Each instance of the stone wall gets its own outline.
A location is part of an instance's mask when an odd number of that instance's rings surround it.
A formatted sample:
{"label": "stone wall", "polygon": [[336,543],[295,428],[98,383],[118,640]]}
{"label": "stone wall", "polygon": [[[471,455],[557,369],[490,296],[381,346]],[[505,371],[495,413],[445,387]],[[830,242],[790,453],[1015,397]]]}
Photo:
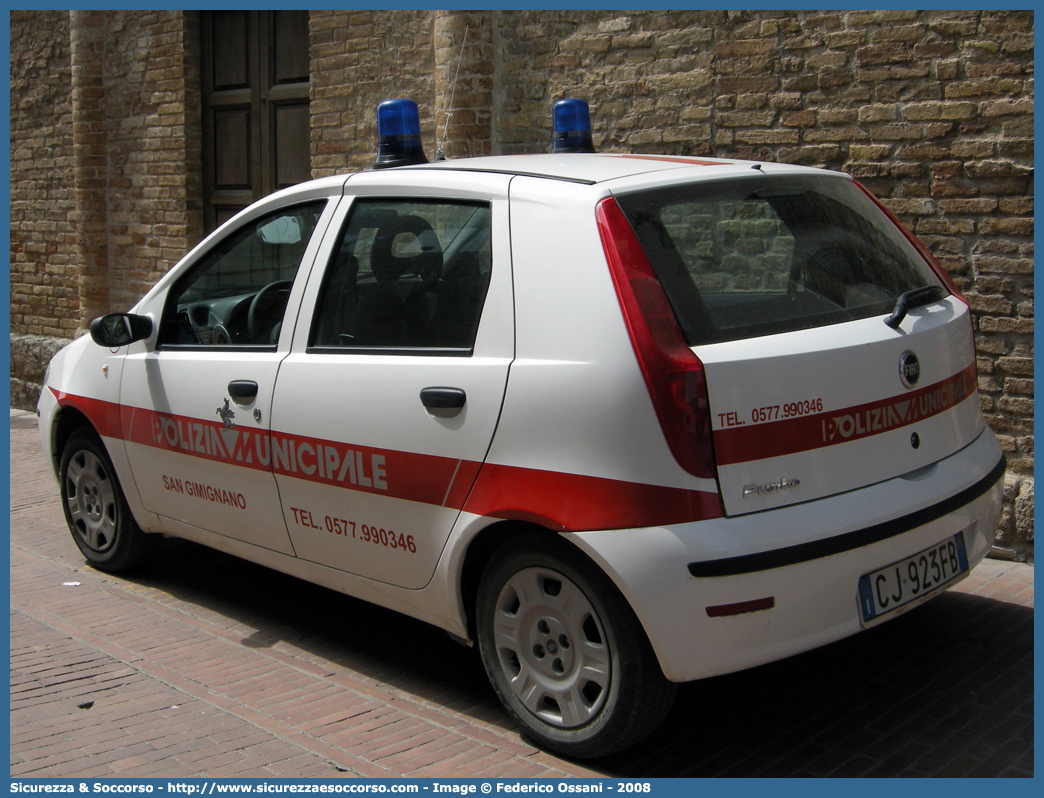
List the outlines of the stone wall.
{"label": "stone wall", "polygon": [[53,11],[39,12],[11,11],[11,119],[10,254],[11,330],[53,337],[71,337],[79,325],[78,261],[75,230],[70,218],[74,209],[74,160],[71,118],[71,80],[69,12]]}
{"label": "stone wall", "polygon": [[12,332],[10,346],[10,383],[11,407],[27,410],[36,409],[47,364],[56,353],[71,341],[66,338],[50,336],[16,334]]}
{"label": "stone wall", "polygon": [[17,12],[11,13],[11,321],[13,333],[70,338],[98,313],[129,307],[202,236],[198,55],[194,15],[177,12]]}
{"label": "stone wall", "polygon": [[[379,101],[399,95],[417,100],[429,159],[444,136],[447,157],[548,150],[551,105],[564,96],[581,96],[591,103],[596,146],[603,150],[752,158],[833,168],[855,175],[920,236],[955,279],[975,311],[982,405],[1006,452],[1009,466],[1002,545],[1033,541],[1033,13],[1028,11],[873,11],[816,12],[416,11],[315,11],[311,13],[311,164],[314,177],[370,167],[376,152],[375,109]],[[82,327],[94,302],[125,308],[198,239],[201,230],[197,18],[190,12],[12,12],[12,332],[68,338]],[[77,72],[75,58],[100,44],[105,55],[101,72]],[[92,229],[91,202],[106,208],[107,223]],[[94,112],[103,125],[76,128]],[[104,194],[90,188],[102,179]]]}
{"label": "stone wall", "polygon": [[127,310],[203,236],[198,15],[167,11],[106,11],[105,94],[105,126],[108,167],[109,283],[111,309]]}
{"label": "stone wall", "polygon": [[434,71],[433,25],[434,11],[323,11],[310,13],[311,61],[312,175],[316,177],[369,168],[376,156],[376,106],[383,99],[406,97],[415,100],[420,109],[424,142],[435,141],[433,77]]}

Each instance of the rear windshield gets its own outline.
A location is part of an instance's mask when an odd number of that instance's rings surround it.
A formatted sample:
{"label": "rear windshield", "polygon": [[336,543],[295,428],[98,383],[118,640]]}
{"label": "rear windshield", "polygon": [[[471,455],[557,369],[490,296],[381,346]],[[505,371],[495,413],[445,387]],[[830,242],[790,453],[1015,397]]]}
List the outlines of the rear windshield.
{"label": "rear windshield", "polygon": [[840,176],[771,177],[756,174],[745,179],[662,188],[617,196],[617,200],[639,238],[673,306],[690,345],[720,342],[823,326],[891,313],[902,293],[927,285],[942,286],[939,279],[902,233],[852,181]]}

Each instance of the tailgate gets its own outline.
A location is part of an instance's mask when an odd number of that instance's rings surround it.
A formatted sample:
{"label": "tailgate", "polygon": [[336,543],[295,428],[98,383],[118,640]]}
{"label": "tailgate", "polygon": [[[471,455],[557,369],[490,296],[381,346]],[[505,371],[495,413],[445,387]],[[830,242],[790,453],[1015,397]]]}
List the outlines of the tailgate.
{"label": "tailgate", "polygon": [[717,476],[727,514],[737,515],[808,501],[859,488],[924,468],[970,443],[983,428],[969,306],[949,289],[947,276],[927,261],[913,241],[852,179],[838,174],[765,165],[739,177],[640,190],[617,197],[665,291],[689,346],[704,365]]}
{"label": "tailgate", "polygon": [[816,329],[694,347],[706,369],[718,479],[727,514],[737,515],[815,499],[861,487],[924,468],[969,444],[982,430],[975,361],[967,305],[952,296],[910,312],[899,331],[889,328],[879,316]]}

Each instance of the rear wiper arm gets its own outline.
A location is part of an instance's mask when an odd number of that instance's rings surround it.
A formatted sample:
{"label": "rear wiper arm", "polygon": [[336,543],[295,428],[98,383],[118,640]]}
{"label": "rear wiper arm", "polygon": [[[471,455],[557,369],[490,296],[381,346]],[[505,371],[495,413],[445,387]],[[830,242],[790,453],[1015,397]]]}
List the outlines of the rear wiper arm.
{"label": "rear wiper arm", "polygon": [[885,324],[894,329],[900,325],[911,308],[920,307],[941,299],[946,294],[941,286],[931,285],[917,288],[903,293],[898,299],[892,314],[885,320]]}

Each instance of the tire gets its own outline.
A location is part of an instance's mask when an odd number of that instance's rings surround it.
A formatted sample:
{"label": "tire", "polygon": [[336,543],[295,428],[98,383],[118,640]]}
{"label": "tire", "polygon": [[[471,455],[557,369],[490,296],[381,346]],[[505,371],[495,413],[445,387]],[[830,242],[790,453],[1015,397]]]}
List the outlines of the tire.
{"label": "tire", "polygon": [[131,514],[112,464],[100,439],[91,429],[81,428],[72,433],[64,447],[59,469],[60,492],[66,520],[75,543],[91,565],[103,571],[116,572],[130,569],[143,563],[154,552],[161,536],[146,534],[140,529]]}
{"label": "tire", "polygon": [[662,723],[673,702],[676,687],[664,677],[646,636],[629,605],[611,582],[575,548],[555,537],[514,539],[493,555],[480,582],[476,605],[477,638],[481,657],[493,687],[510,714],[545,748],[575,758],[599,758],[633,745],[654,731]]}

